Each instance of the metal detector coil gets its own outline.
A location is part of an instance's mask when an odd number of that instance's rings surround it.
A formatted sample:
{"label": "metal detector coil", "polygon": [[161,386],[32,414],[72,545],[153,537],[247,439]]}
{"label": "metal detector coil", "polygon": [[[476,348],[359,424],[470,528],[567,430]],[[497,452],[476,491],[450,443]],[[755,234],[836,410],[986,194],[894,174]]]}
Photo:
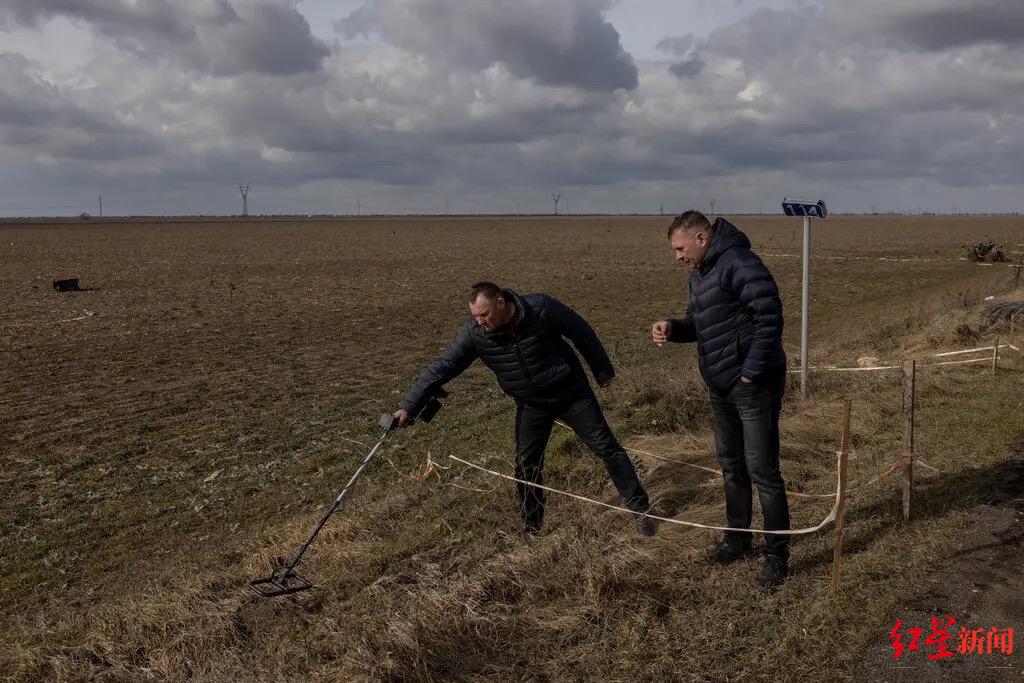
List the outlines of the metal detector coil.
{"label": "metal detector coil", "polygon": [[[292,594],[312,588],[314,583],[296,573],[295,569],[308,549],[314,542],[330,517],[341,508],[345,497],[390,434],[401,426],[393,414],[385,414],[380,417],[378,424],[384,431],[374,447],[369,452],[328,510],[320,519],[307,540],[287,564],[278,568],[269,576],[253,580],[248,583],[249,588],[262,597],[266,598]],[[438,399],[449,395],[442,387],[436,387],[418,414],[404,424],[408,427],[418,421],[429,422],[443,406]]]}
{"label": "metal detector coil", "polygon": [[278,570],[271,576],[250,581],[248,585],[255,592],[262,597],[275,597],[303,591],[313,587],[312,582],[296,573],[293,569],[285,567],[285,571]]}

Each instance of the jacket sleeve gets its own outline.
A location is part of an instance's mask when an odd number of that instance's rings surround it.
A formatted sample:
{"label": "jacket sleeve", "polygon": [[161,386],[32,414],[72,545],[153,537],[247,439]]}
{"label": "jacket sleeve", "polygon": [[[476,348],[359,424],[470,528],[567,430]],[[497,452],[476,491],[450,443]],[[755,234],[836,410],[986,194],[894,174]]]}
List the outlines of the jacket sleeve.
{"label": "jacket sleeve", "polygon": [[751,316],[753,324],[753,335],[750,347],[741,369],[741,375],[753,381],[758,380],[770,367],[774,351],[781,346],[781,340],[783,325],[782,306],[776,282],[760,258],[752,252],[748,253],[738,261],[732,271],[730,286],[747,313]]}
{"label": "jacket sleeve", "polygon": [[448,345],[441,358],[426,370],[401,401],[399,407],[413,415],[417,413],[428,396],[437,388],[461,374],[478,356],[470,335],[473,321],[469,319],[459,332],[455,340]]}
{"label": "jacket sleeve", "polygon": [[615,371],[607,354],[595,331],[587,321],[572,309],[553,297],[547,296],[546,303],[550,313],[550,319],[554,321],[562,335],[569,339],[582,355],[595,378],[600,384],[615,377]]}
{"label": "jacket sleeve", "polygon": [[677,317],[667,318],[666,320],[671,323],[670,332],[668,337],[670,342],[684,342],[682,343],[697,342],[697,337],[696,330],[692,315],[688,311],[681,317]]}

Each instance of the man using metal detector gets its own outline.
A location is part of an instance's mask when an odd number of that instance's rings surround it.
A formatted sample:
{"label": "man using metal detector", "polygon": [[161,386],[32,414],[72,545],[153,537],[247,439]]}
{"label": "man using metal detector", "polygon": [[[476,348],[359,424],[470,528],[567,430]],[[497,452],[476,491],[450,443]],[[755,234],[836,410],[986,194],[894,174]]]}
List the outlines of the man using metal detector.
{"label": "man using metal detector", "polygon": [[[604,463],[606,470],[627,508],[638,513],[648,511],[648,496],[638,478],[632,462],[610,429],[579,360],[566,338],[580,351],[600,387],[608,387],[614,376],[614,369],[594,329],[576,312],[548,294],[518,294],[490,282],[478,282],[469,291],[469,317],[440,359],[425,372],[402,400],[394,416],[402,425],[437,388],[461,374],[477,357],[495,373],[500,388],[516,401],[516,478],[540,485],[545,451],[555,419],[563,420]],[[532,486],[516,485],[524,534],[535,534],[541,529],[544,513],[544,491]],[[654,535],[654,522],[646,516],[635,517],[636,534],[643,537]]]}
{"label": "man using metal detector", "polygon": [[[667,342],[697,342],[700,373],[709,388],[715,430],[716,454],[723,473],[728,527],[750,529],[752,513],[752,481],[757,487],[766,530],[787,530],[790,524],[788,502],[779,464],[780,449],[779,418],[786,377],[786,358],[782,344],[783,317],[780,297],[773,276],[755,253],[747,236],[722,217],[711,223],[701,212],[690,210],[675,218],[667,230],[675,260],[689,264],[689,304],[685,316],[657,321],[652,326],[652,340],[660,347]],[[759,587],[767,589],[782,583],[788,572],[789,538],[782,534],[765,534],[765,563],[756,580]],[[750,532],[727,532],[712,553],[712,561],[723,566],[753,554]]]}

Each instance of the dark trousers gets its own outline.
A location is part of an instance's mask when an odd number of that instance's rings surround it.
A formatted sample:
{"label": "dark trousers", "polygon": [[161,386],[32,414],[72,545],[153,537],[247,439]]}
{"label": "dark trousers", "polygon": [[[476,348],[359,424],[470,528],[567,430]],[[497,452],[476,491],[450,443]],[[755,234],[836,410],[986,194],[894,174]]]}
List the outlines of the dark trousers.
{"label": "dark trousers", "polygon": [[[537,484],[543,484],[542,471],[545,451],[555,419],[564,421],[603,462],[610,478],[628,509],[640,511],[647,510],[649,503],[647,495],[628,456],[611,431],[593,392],[589,388],[568,400],[540,403],[517,402],[516,429],[517,454],[516,465],[516,477]],[[521,519],[527,528],[535,530],[541,528],[544,512],[544,490],[517,483]]]}
{"label": "dark trousers", "polygon": [[[711,389],[711,401],[714,421],[717,459],[723,473],[726,504],[727,527],[750,528],[752,515],[752,482],[757,486],[765,529],[788,529],[790,522],[788,503],[783,479],[779,466],[780,443],[779,432],[779,415],[785,387],[785,375],[762,384],[738,382],[727,394]],[[788,559],[789,537],[785,535],[765,534],[766,554]],[[727,542],[750,543],[752,534],[740,532],[725,532]]]}

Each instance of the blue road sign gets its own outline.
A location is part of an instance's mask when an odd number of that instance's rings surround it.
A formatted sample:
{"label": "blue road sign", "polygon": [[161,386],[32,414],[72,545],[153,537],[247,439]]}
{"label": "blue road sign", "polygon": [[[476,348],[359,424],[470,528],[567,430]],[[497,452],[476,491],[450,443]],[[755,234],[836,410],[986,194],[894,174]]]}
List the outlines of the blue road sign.
{"label": "blue road sign", "polygon": [[783,210],[787,216],[808,217],[823,219],[827,217],[828,213],[824,200],[814,202],[803,200],[785,198],[782,203]]}

